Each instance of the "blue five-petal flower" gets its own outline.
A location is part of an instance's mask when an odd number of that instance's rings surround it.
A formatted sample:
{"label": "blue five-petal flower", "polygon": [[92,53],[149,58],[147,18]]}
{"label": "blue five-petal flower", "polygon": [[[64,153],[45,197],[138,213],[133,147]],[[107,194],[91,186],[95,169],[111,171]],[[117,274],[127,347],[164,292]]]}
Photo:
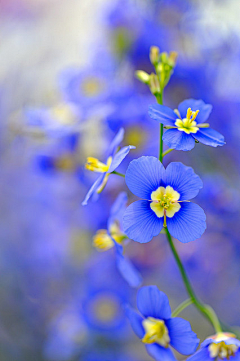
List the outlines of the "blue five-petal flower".
{"label": "blue five-petal flower", "polygon": [[177,361],[169,347],[170,345],[183,355],[189,355],[196,351],[199,341],[195,333],[191,330],[191,326],[189,322],[181,318],[171,318],[171,310],[167,296],[155,286],[147,286],[140,289],[137,296],[137,304],[141,315],[129,306],[125,307],[127,316],[135,333],[146,345],[148,353],[157,361]]}
{"label": "blue five-petal flower", "polygon": [[[158,104],[152,105],[149,108],[149,114],[151,118],[158,121],[166,126],[167,130],[163,136],[163,141],[172,149],[187,151],[193,149],[196,141],[213,147],[222,146],[225,144],[224,137],[219,133],[213,129],[209,128],[209,124],[205,123],[211,113],[212,107],[211,105],[205,103],[201,100],[187,99],[180,103],[177,110],[174,111],[166,106]],[[187,112],[189,108],[191,111]]]}
{"label": "blue five-petal flower", "polygon": [[[200,237],[206,228],[206,217],[204,211],[197,204],[188,202],[198,194],[200,188],[202,188],[202,181],[194,172],[192,168],[177,162],[170,163],[166,169],[157,158],[150,156],[144,156],[130,162],[128,167],[125,178],[128,188],[137,196],[144,199],[132,203],[125,212],[123,218],[123,223],[124,233],[131,239],[140,243],[146,243],[159,234],[165,222],[170,234],[185,244]],[[163,191],[168,189],[171,191],[170,198],[161,198],[159,201],[152,197],[157,190]],[[160,209],[159,213],[154,211],[155,204]],[[175,197],[173,202],[170,201],[173,194]],[[172,206],[173,212],[168,213]]]}

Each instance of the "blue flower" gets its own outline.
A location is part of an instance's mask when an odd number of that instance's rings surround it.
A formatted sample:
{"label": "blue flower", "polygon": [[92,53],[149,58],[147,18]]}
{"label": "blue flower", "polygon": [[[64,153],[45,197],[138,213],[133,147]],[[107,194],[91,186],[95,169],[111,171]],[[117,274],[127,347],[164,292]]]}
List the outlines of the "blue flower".
{"label": "blue flower", "polygon": [[150,156],[143,156],[131,162],[128,167],[125,178],[128,187],[136,196],[144,198],[131,204],[127,209],[123,218],[124,233],[131,239],[140,243],[146,243],[159,234],[163,226],[168,228],[170,233],[181,242],[186,243],[194,240],[200,237],[206,228],[206,217],[204,211],[197,204],[189,202],[190,199],[194,198],[202,187],[202,181],[194,172],[192,168],[177,162],[170,163],[165,170],[162,164],[157,158]]}
{"label": "blue flower", "polygon": [[116,135],[109,147],[109,154],[105,164],[101,162],[97,159],[92,157],[87,158],[86,169],[96,172],[101,173],[101,174],[94,183],[88,192],[82,204],[82,205],[86,205],[89,199],[94,195],[101,193],[105,186],[108,180],[110,173],[114,171],[120,165],[123,160],[127,155],[131,149],[135,149],[135,147],[130,145],[124,147],[118,151],[119,144],[122,142],[124,135],[124,130],[125,129],[121,128]]}
{"label": "blue flower", "polygon": [[123,255],[123,246],[127,239],[126,235],[122,232],[122,219],[126,206],[128,200],[126,192],[121,192],[114,203],[111,209],[108,224],[107,230],[103,229],[98,230],[96,234],[93,239],[94,247],[100,251],[105,251],[115,247],[116,253],[116,257],[117,267],[124,279],[128,282],[130,286],[134,287],[138,287],[142,281],[142,277],[132,264],[130,260]]}
{"label": "blue flower", "polygon": [[187,361],[206,361],[219,360],[228,361],[226,360],[239,361],[240,359],[240,342],[234,334],[226,333],[221,332],[217,334],[206,339],[201,345],[200,349],[193,355]]}
{"label": "blue flower", "polygon": [[137,302],[138,308],[142,315],[140,315],[134,310],[128,306],[126,308],[126,313],[132,326],[133,330],[146,346],[148,352],[156,361],[172,361],[176,360],[169,346],[171,346],[176,349],[179,353],[186,355],[192,354],[196,349],[199,343],[199,341],[195,333],[191,330],[191,326],[189,322],[181,318],[171,318],[171,310],[167,296],[155,286],[148,286],[140,289],[137,296]]}
{"label": "blue flower", "polygon": [[163,136],[163,141],[172,149],[187,151],[193,149],[196,141],[214,147],[221,146],[225,144],[223,135],[210,128],[208,123],[205,123],[211,113],[212,107],[211,105],[205,103],[201,100],[187,99],[179,104],[178,109],[173,110],[165,106],[158,104],[149,106],[149,113],[150,117],[165,125],[166,131]]}

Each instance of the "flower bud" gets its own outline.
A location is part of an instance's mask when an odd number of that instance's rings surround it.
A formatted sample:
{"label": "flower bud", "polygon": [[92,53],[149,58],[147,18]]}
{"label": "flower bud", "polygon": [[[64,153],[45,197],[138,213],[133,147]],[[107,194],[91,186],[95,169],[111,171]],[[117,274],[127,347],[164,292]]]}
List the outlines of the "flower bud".
{"label": "flower bud", "polygon": [[155,95],[161,94],[161,90],[159,80],[156,74],[152,73],[150,76],[149,84],[150,90],[154,96]]}
{"label": "flower bud", "polygon": [[160,51],[158,47],[156,46],[152,46],[150,49],[150,55],[149,55],[151,63],[154,65],[157,65],[159,61],[160,57]]}
{"label": "flower bud", "polygon": [[146,84],[148,84],[150,79],[150,75],[144,71],[140,70],[137,70],[135,73],[135,77],[143,83]]}

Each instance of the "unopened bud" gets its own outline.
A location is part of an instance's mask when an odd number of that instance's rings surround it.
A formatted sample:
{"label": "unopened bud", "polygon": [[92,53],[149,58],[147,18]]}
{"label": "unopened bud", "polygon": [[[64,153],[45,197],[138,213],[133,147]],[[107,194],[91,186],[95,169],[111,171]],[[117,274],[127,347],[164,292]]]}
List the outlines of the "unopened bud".
{"label": "unopened bud", "polygon": [[171,51],[169,55],[169,65],[173,67],[176,65],[177,57],[178,57],[178,53],[175,51]]}
{"label": "unopened bud", "polygon": [[157,65],[159,61],[160,57],[160,49],[156,46],[152,46],[150,49],[150,55],[149,55],[151,63],[154,65]]}
{"label": "unopened bud", "polygon": [[159,80],[156,74],[152,73],[150,76],[149,84],[150,90],[154,96],[155,95],[162,93],[161,92],[161,90]]}
{"label": "unopened bud", "polygon": [[140,70],[137,70],[135,73],[135,77],[143,83],[148,84],[150,79],[150,75],[144,71]]}

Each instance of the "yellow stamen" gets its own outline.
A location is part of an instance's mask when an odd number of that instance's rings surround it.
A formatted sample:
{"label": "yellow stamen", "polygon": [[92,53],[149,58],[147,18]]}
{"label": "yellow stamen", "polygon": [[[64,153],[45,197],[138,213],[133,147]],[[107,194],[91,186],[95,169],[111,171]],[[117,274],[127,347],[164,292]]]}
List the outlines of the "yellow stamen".
{"label": "yellow stamen", "polygon": [[181,207],[179,203],[180,194],[174,190],[171,186],[167,186],[166,188],[161,186],[157,190],[152,192],[151,197],[152,201],[150,204],[151,209],[154,211],[158,218],[164,217],[164,227],[166,227],[167,226],[166,221],[166,217],[172,218],[173,217],[175,213],[179,211]]}
{"label": "yellow stamen", "polygon": [[144,319],[142,323],[145,333],[144,337],[142,338],[142,342],[148,344],[156,343],[166,348],[169,346],[170,340],[169,333],[167,328],[163,320],[158,319],[151,317],[147,317],[149,318]]}
{"label": "yellow stamen", "polygon": [[188,108],[187,111],[186,118],[180,119],[180,118],[176,120],[175,125],[177,126],[178,130],[182,131],[188,134],[195,133],[199,130],[199,126],[197,124],[195,120],[200,110],[192,111],[191,108]]}
{"label": "yellow stamen", "polygon": [[103,173],[107,172],[110,166],[112,161],[112,157],[109,157],[107,160],[107,164],[105,164],[101,162],[96,158],[92,157],[88,157],[87,159],[87,163],[85,164],[85,168],[91,171],[102,173]]}

